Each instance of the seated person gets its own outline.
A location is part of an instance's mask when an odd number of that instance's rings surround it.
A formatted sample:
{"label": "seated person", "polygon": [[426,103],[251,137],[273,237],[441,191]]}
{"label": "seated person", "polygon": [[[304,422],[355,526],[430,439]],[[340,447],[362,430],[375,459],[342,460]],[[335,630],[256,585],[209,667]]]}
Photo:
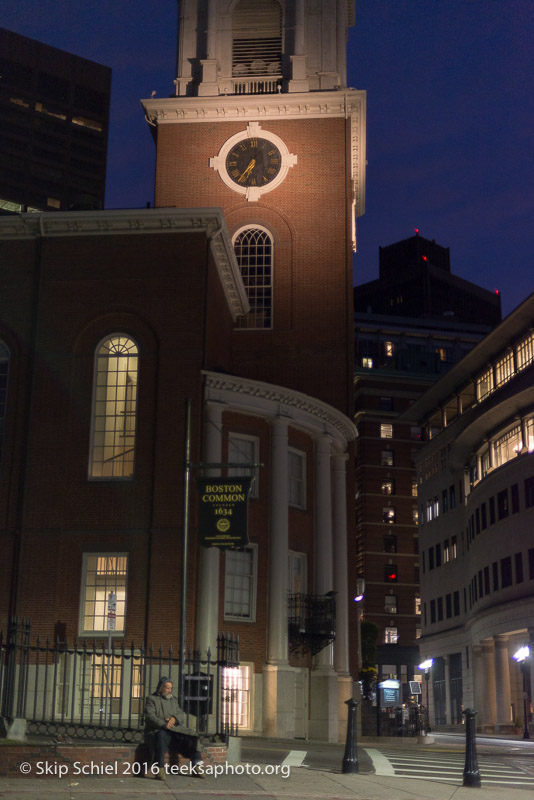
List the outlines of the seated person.
{"label": "seated person", "polygon": [[196,731],[186,727],[185,715],[172,693],[173,684],[168,677],[162,676],[159,680],[156,691],[146,699],[145,708],[145,734],[154,738],[154,757],[159,767],[159,771],[155,778],[165,781],[164,757],[171,747],[175,752],[192,760],[192,773],[198,777],[204,777],[204,772],[202,768],[202,757],[198,747],[198,737]]}

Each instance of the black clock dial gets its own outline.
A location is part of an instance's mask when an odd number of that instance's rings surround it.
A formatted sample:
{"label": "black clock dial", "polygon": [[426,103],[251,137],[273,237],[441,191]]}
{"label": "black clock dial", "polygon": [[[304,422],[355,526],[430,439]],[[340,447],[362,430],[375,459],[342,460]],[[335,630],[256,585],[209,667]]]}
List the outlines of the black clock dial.
{"label": "black clock dial", "polygon": [[269,140],[262,138],[251,137],[242,140],[232,147],[226,158],[226,169],[229,176],[237,185],[245,187],[263,187],[270,183],[280,173],[282,157],[279,149]]}

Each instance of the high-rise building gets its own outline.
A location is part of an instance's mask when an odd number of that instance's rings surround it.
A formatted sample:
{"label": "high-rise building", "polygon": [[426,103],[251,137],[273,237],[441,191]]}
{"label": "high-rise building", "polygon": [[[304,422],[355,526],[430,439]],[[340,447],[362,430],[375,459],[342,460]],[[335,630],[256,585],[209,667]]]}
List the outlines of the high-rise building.
{"label": "high-rise building", "polygon": [[407,423],[420,425],[426,434],[424,447],[417,452],[416,465],[419,492],[422,623],[421,658],[433,660],[429,679],[430,719],[432,726],[462,724],[462,707],[476,707],[479,731],[512,733],[517,726],[528,734],[534,690],[533,650],[534,580],[534,542],[531,534],[534,518],[534,336],[532,330],[534,295],[530,295],[460,362],[419,398],[407,415]]}
{"label": "high-rise building", "polygon": [[500,294],[485,289],[450,272],[450,249],[439,245],[433,240],[428,240],[418,234],[379,249],[379,279],[358,286],[355,295],[355,308],[357,312],[367,312],[397,316],[437,319],[446,317],[468,325],[473,322],[494,327],[501,320],[501,309]]}
{"label": "high-rise building", "polygon": [[[358,429],[356,444],[356,509],[357,571],[365,580],[365,598],[359,604],[364,619],[378,626],[378,665],[380,677],[398,679],[405,684],[414,677],[414,669],[419,662],[417,641],[421,634],[421,617],[418,486],[414,460],[425,441],[424,430],[401,417],[425,391],[478,344],[492,330],[486,319],[500,313],[500,298],[451,274],[448,249],[416,236],[380,250],[380,279],[355,288],[355,305],[360,308],[368,301],[392,312],[356,311],[355,316],[355,419]],[[410,266],[414,253],[429,256],[419,272],[427,272],[430,258],[437,264],[434,272],[444,269],[450,291],[445,313],[433,296],[430,305],[422,303],[419,315],[414,305],[403,302],[412,274]],[[483,309],[475,303],[468,323],[451,310],[461,311],[464,291],[469,284],[471,297],[484,298]],[[412,316],[402,316],[399,311],[408,304]],[[452,288],[461,285],[460,296],[456,298]],[[399,306],[389,301],[400,297]],[[394,267],[396,255],[399,259],[398,268]]]}
{"label": "high-rise building", "polygon": [[0,211],[66,210],[73,207],[102,208],[104,203],[111,80],[111,70],[107,67],[4,29],[0,28],[0,116],[1,124],[0,143]]}

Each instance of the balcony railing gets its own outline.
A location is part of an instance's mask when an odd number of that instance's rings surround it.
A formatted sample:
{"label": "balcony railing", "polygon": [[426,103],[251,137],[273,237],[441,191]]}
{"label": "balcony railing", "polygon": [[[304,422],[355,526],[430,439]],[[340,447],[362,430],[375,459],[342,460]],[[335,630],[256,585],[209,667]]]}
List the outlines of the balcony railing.
{"label": "balcony railing", "polygon": [[288,625],[289,647],[292,652],[310,652],[313,656],[335,640],[336,607],[334,591],[325,595],[289,594],[289,608]]}

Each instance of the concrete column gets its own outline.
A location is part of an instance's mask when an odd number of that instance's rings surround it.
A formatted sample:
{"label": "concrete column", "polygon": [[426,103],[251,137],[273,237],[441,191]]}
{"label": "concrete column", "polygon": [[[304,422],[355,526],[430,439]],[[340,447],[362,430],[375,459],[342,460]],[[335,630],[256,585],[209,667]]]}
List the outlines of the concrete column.
{"label": "concrete column", "polygon": [[457,413],[459,417],[463,412],[463,402],[462,397],[459,393],[457,396]]}
{"label": "concrete column", "polygon": [[451,722],[451,702],[450,679],[450,659],[449,655],[443,656],[444,662],[445,693],[445,724],[450,726]]}
{"label": "concrete column", "polygon": [[447,427],[447,410],[444,406],[441,410],[441,417],[442,427],[443,429]]}
{"label": "concrete column", "polygon": [[270,505],[269,560],[268,608],[268,664],[288,664],[288,421],[280,417],[272,421],[271,434],[271,482]]}
{"label": "concrete column", "polygon": [[337,29],[336,33],[337,45],[337,63],[340,83],[341,87],[346,86],[347,79],[346,74],[347,25],[347,5],[345,0],[337,0]]}
{"label": "concrete column", "polygon": [[[203,655],[210,648],[212,657],[216,657],[216,645],[219,615],[219,576],[220,554],[219,549],[214,547],[208,548],[200,547],[199,562],[197,606],[195,633],[195,648],[200,650]],[[221,403],[209,402],[205,409],[204,450],[203,460],[208,463],[220,463],[222,458],[222,415],[225,405]],[[213,476],[220,476],[220,469],[212,469],[206,473]]]}
{"label": "concrete column", "polygon": [[478,711],[477,721],[477,727],[481,726],[487,721],[486,717],[484,700],[485,686],[485,668],[482,650],[482,646],[478,644],[472,646],[472,657],[473,663],[472,667],[473,673],[473,692],[475,709]]}
{"label": "concrete column", "polygon": [[484,692],[483,705],[479,707],[479,711],[484,710],[483,721],[493,729],[497,721],[497,700],[495,670],[495,650],[493,641],[486,641],[482,643],[482,649],[484,665]]}
{"label": "concrete column", "polygon": [[481,480],[483,476],[482,473],[482,455],[477,453],[476,458],[476,459],[477,480]]}
{"label": "concrete column", "polygon": [[295,26],[294,49],[294,55],[301,56],[305,55],[305,23],[304,0],[296,0],[295,5]]}
{"label": "concrete column", "polygon": [[489,460],[490,468],[494,469],[496,459],[495,458],[495,444],[493,440],[489,440]]}
{"label": "concrete column", "polygon": [[[528,628],[528,641],[530,649],[530,657],[528,661],[528,667],[530,675],[530,695],[529,699],[531,703],[534,702],[534,628]],[[530,724],[531,737],[534,732],[532,728],[532,721]]]}
{"label": "concrete column", "polygon": [[495,645],[495,663],[497,707],[497,726],[510,724],[511,720],[511,697],[508,640],[507,636],[499,635],[494,637]]}

